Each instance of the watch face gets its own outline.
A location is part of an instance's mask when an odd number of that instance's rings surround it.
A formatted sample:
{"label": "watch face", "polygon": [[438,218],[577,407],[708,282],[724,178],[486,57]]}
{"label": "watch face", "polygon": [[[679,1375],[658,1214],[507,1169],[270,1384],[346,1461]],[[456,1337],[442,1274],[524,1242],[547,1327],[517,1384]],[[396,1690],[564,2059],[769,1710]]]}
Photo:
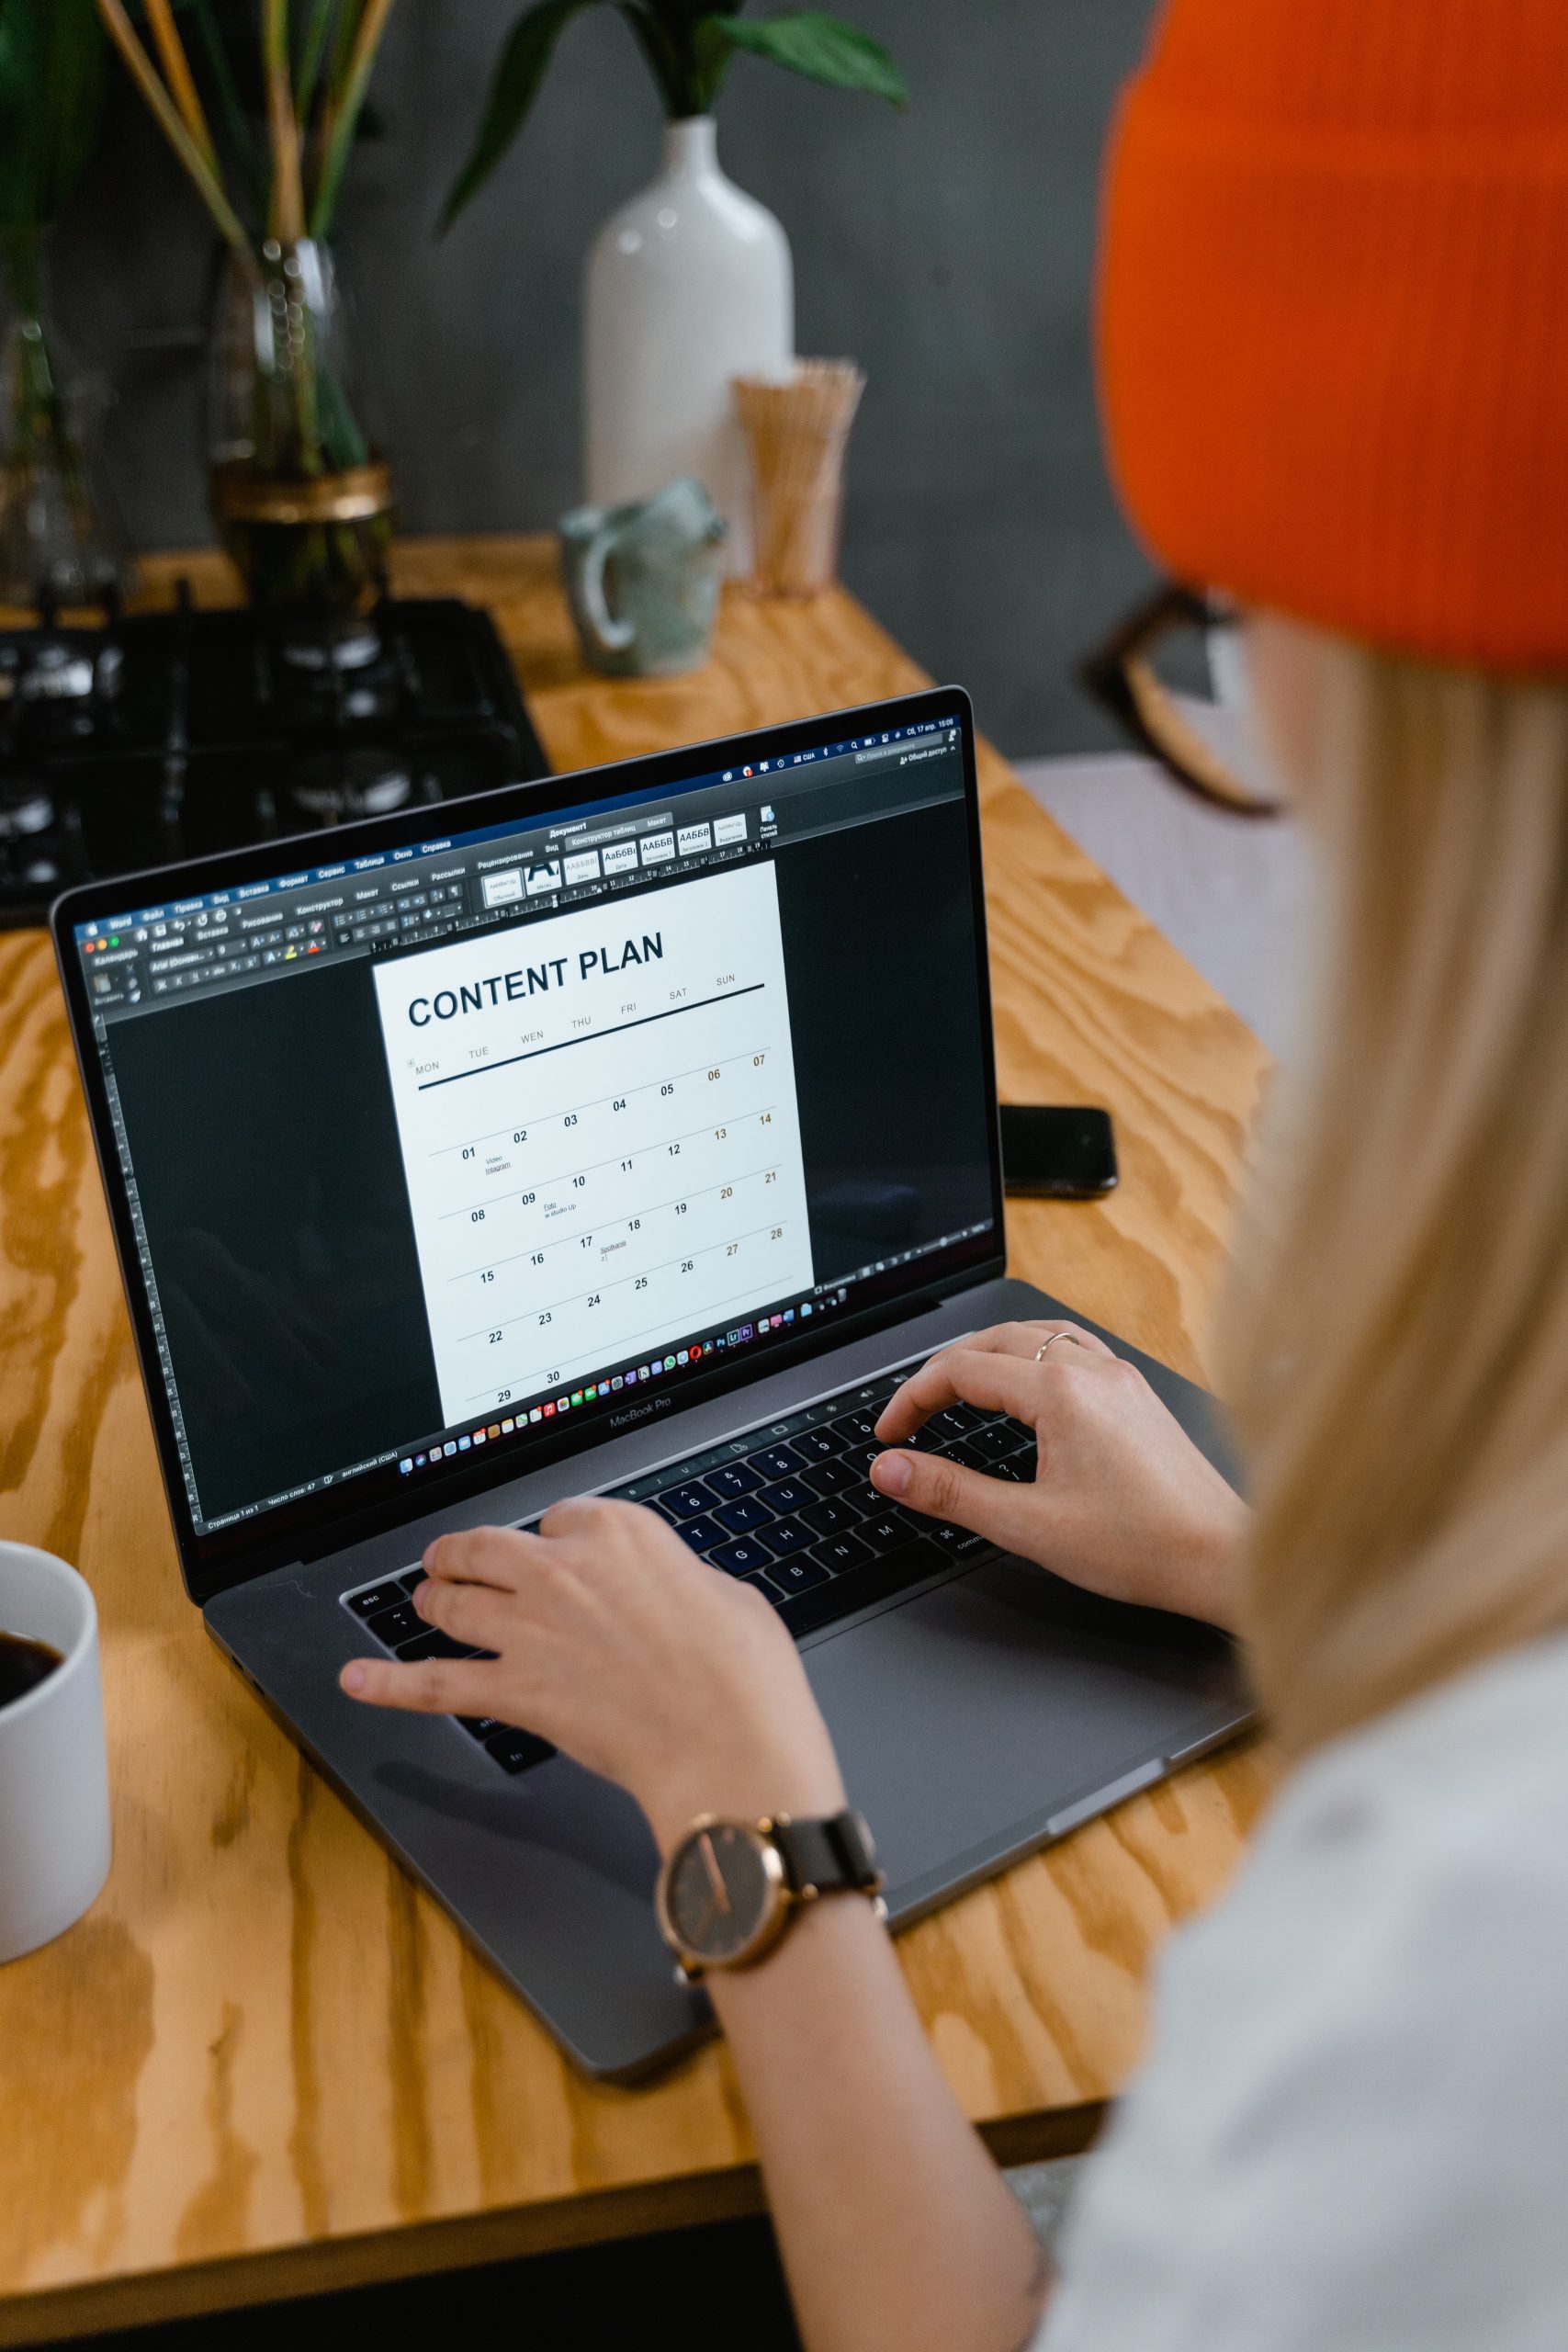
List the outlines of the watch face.
{"label": "watch face", "polygon": [[782,1872],[774,1849],[744,1824],[717,1821],[695,1829],[672,1858],[664,1897],[671,1928],[684,1949],[710,1962],[723,1962],[741,1955],[773,1922],[779,1906]]}

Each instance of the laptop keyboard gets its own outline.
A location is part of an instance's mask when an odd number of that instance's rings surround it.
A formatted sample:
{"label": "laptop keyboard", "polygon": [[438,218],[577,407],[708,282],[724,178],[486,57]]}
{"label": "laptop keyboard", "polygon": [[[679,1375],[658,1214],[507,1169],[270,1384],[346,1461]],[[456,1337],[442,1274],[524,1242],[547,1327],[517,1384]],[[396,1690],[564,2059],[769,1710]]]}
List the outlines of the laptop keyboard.
{"label": "laptop keyboard", "polygon": [[[716,1570],[750,1585],[768,1599],[796,1639],[946,1573],[994,1547],[971,1531],[932,1521],[889,1501],[869,1484],[870,1463],[884,1448],[874,1440],[874,1422],[909,1373],[908,1369],[846,1388],[832,1397],[608,1491],[608,1498],[647,1504]],[[934,1415],[908,1444],[1019,1483],[1034,1477],[1037,1453],[1033,1430],[1005,1417],[960,1403]],[[409,1599],[424,1573],[418,1568],[343,1594],[343,1602],[383,1647],[399,1658],[487,1657],[425,1625]],[[507,1773],[519,1773],[556,1753],[547,1742],[483,1718],[455,1718]]]}
{"label": "laptop keyboard", "polygon": [[[494,1654],[462,1645],[423,1622],[412,1606],[411,1595],[425,1577],[422,1566],[341,1594],[341,1602],[383,1648],[400,1660],[411,1661],[430,1657],[486,1658]],[[558,1752],[547,1741],[491,1718],[461,1716],[450,1719],[468,1736],[482,1746],[495,1763],[510,1775],[523,1772]]]}

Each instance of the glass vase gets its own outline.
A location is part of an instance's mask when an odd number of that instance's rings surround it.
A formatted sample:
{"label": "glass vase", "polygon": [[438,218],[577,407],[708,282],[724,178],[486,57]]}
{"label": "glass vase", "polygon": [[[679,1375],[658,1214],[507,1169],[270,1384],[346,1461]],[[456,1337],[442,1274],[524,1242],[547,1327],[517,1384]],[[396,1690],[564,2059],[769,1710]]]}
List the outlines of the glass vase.
{"label": "glass vase", "polygon": [[383,588],[391,538],[392,475],[366,426],[365,390],[354,322],[330,249],[314,240],[264,243],[254,254],[227,254],[217,294],[209,375],[209,449],[212,505],[218,532],[255,606],[324,619],[352,614]]}
{"label": "glass vase", "polygon": [[52,611],[61,606],[115,604],[132,585],[133,564],[102,458],[101,434],[106,389],[73,367],[53,321],[40,235],[20,231],[4,238],[4,266],[8,307],[3,354],[5,413],[0,458],[0,602]]}

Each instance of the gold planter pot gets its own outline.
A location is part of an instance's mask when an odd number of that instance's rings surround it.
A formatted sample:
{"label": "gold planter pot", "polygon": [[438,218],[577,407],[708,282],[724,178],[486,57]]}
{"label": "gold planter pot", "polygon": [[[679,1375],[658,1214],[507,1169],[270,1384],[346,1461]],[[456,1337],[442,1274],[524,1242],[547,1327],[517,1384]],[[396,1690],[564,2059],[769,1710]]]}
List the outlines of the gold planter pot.
{"label": "gold planter pot", "polygon": [[215,464],[210,474],[212,507],[221,543],[243,579],[252,604],[267,607],[306,607],[336,614],[353,611],[383,588],[389,548],[395,493],[390,466],[378,460],[299,481],[265,475],[246,460]]}

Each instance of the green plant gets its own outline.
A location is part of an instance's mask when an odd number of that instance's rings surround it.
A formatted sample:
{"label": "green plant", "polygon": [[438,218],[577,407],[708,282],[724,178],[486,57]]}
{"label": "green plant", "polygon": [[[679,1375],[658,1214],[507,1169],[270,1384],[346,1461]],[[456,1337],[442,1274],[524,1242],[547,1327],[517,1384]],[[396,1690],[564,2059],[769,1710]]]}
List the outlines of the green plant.
{"label": "green plant", "polygon": [[[220,308],[229,332],[220,335],[229,433],[213,473],[214,503],[224,543],[260,604],[352,605],[382,569],[389,534],[390,476],[377,466],[350,400],[344,368],[346,334],[329,255],[319,250],[331,234],[353,141],[364,120],[367,89],[394,0],[95,0],[104,27],[231,252]],[[277,485],[318,484],[315,500],[273,494]],[[222,17],[243,25],[243,48],[223,35]],[[242,96],[236,56],[259,103],[248,108]],[[213,116],[198,89],[193,57],[201,64]],[[188,54],[177,17],[194,36]]]}
{"label": "green plant", "polygon": [[734,53],[750,52],[830,87],[871,93],[900,107],[908,101],[902,73],[883,48],[864,32],[817,9],[798,9],[756,20],[742,14],[746,0],[535,0],[514,24],[498,60],[484,115],[471,152],[446,202],[441,227],[449,228],[508,151],[533,106],[558,40],[569,20],[588,7],[610,5],[626,20],[653,72],[671,118],[678,120],[710,112]]}
{"label": "green plant", "polygon": [[8,239],[37,234],[52,221],[73,187],[96,138],[104,89],[104,43],[93,0],[0,0],[0,234]]}
{"label": "green plant", "polygon": [[[265,149],[257,145],[212,0],[96,0],[98,15],[157,122],[227,243],[244,254],[263,237],[285,243],[331,235],[347,160],[362,119],[367,88],[394,0],[269,0],[248,11],[259,18],[258,63],[265,118]],[[195,29],[231,153],[226,164],[215,141],[175,17],[185,16]],[[140,17],[151,40],[140,34],[132,16]]]}

